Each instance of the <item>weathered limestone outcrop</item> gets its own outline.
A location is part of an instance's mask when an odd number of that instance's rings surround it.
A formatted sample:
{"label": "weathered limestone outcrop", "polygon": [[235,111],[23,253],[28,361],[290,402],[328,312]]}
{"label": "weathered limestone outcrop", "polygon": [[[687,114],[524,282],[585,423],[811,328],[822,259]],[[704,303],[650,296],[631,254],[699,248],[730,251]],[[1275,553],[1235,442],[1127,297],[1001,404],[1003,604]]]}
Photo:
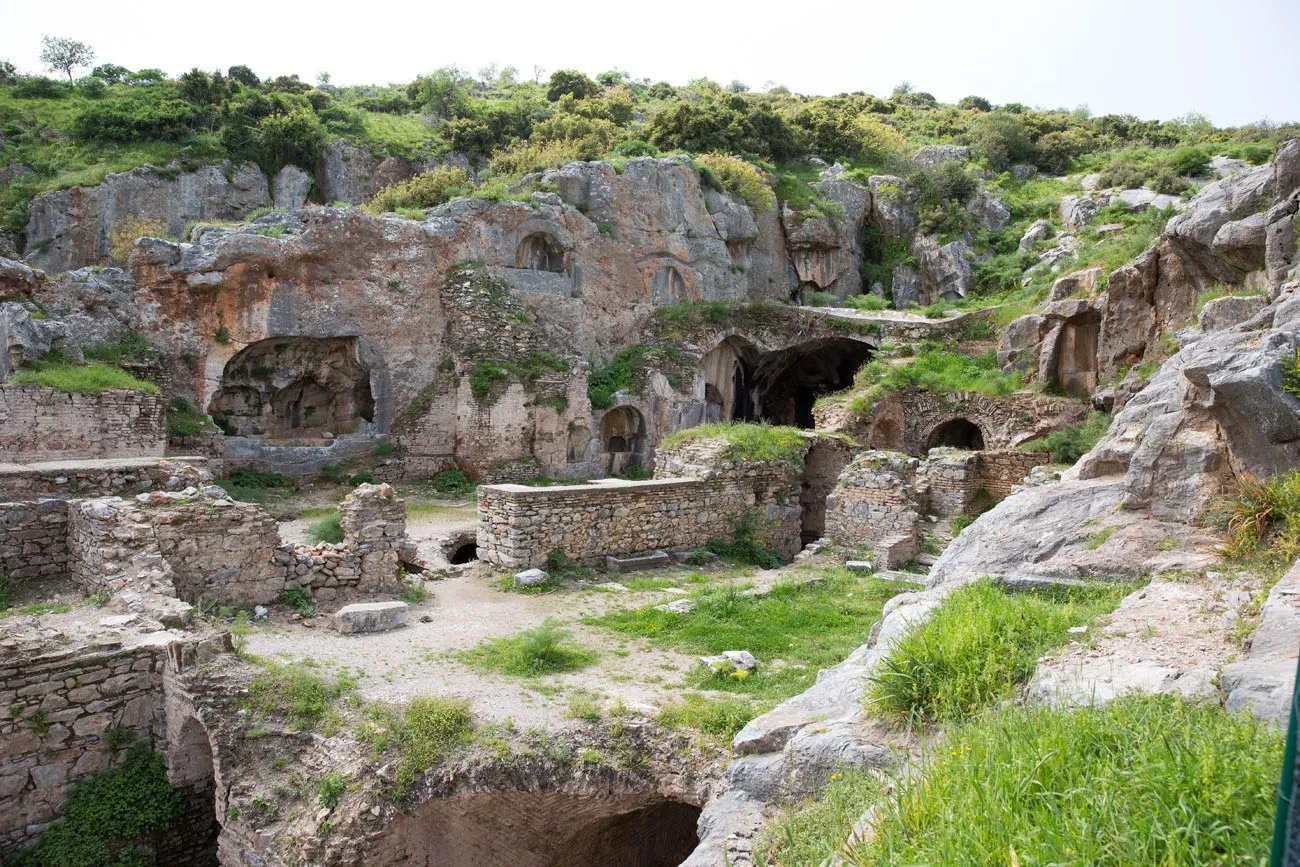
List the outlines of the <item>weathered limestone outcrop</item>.
{"label": "weathered limestone outcrop", "polygon": [[49,272],[59,272],[103,262],[108,256],[113,234],[130,218],[142,218],[162,224],[173,238],[181,235],[189,223],[204,220],[242,220],[255,209],[272,205],[269,186],[263,172],[252,164],[233,165],[229,162],[188,172],[162,171],[149,166],[107,176],[102,184],[92,187],[77,187],[44,194],[32,200],[26,234],[26,261]]}

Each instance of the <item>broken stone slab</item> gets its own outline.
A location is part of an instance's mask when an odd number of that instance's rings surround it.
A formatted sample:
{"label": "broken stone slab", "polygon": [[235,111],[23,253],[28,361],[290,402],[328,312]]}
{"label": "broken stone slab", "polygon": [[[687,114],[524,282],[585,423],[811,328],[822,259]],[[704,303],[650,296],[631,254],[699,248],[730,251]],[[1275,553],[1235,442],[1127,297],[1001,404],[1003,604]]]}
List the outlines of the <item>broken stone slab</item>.
{"label": "broken stone slab", "polygon": [[332,623],[335,629],[342,634],[361,634],[387,631],[405,625],[408,611],[408,604],[398,601],[391,602],[357,603],[345,606],[333,614]]}
{"label": "broken stone slab", "polygon": [[515,587],[535,587],[544,585],[548,579],[548,573],[543,570],[536,568],[532,568],[515,574],[513,579]]}
{"label": "broken stone slab", "polygon": [[875,572],[875,566],[873,561],[851,560],[845,563],[845,568],[852,572],[871,573]]}
{"label": "broken stone slab", "polygon": [[1290,708],[1300,648],[1295,638],[1300,632],[1300,564],[1296,564],[1271,590],[1261,610],[1260,624],[1252,639],[1249,653],[1244,660],[1224,666],[1219,678],[1225,697],[1225,708],[1232,712],[1246,707],[1258,718],[1285,727]]}
{"label": "broken stone slab", "polygon": [[671,566],[672,560],[666,552],[659,550],[647,554],[632,556],[606,556],[605,561],[607,571],[617,572],[621,574]]}
{"label": "broken stone slab", "polygon": [[678,599],[671,602],[662,604],[655,606],[655,610],[680,614],[687,614],[692,612],[695,608],[695,603],[689,599]]}
{"label": "broken stone slab", "polygon": [[756,668],[757,662],[750,652],[743,650],[727,650],[718,655],[700,657],[700,661],[717,672],[734,671],[750,671]]}

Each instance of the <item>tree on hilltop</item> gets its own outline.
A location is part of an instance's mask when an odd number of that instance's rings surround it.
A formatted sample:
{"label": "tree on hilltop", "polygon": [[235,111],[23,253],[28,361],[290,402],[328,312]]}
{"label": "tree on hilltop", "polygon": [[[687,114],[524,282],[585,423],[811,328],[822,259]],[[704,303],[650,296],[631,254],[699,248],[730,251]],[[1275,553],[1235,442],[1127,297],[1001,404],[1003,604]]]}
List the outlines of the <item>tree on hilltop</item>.
{"label": "tree on hilltop", "polygon": [[73,70],[77,67],[88,66],[93,62],[95,55],[94,50],[84,43],[68,38],[46,36],[42,38],[43,48],[40,54],[40,59],[50,71],[64,71],[70,83],[73,79]]}

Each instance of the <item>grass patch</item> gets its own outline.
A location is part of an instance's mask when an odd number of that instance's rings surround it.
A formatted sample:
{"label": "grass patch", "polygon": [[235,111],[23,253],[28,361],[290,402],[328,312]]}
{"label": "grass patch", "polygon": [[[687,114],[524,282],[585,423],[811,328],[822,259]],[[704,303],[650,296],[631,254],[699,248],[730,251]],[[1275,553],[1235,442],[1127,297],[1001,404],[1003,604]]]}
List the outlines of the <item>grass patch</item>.
{"label": "grass patch", "polygon": [[1243,478],[1236,493],[1221,498],[1212,505],[1211,515],[1228,536],[1221,553],[1227,560],[1242,561],[1254,558],[1288,564],[1300,556],[1300,469],[1262,480],[1249,476]]}
{"label": "grass patch", "polygon": [[785,461],[802,468],[804,453],[807,447],[803,433],[797,428],[789,426],[774,426],[767,423],[757,423],[728,421],[707,424],[671,433],[660,443],[660,449],[668,449],[688,441],[719,438],[727,442],[721,454],[722,459],[740,462],[758,462]]}
{"label": "grass patch", "polygon": [[561,627],[558,622],[549,619],[538,627],[523,631],[514,637],[489,640],[472,649],[461,652],[458,656],[463,662],[477,668],[497,671],[511,676],[530,677],[576,670],[592,664],[599,656],[596,652],[569,641],[572,632]]}
{"label": "grass patch", "polygon": [[358,740],[368,745],[376,759],[393,751],[396,770],[387,794],[395,800],[400,799],[414,782],[439,762],[470,742],[473,734],[473,719],[468,700],[439,696],[426,696],[413,699],[403,708],[381,703],[371,703],[361,709],[361,723],[355,733]]}
{"label": "grass patch", "polygon": [[757,864],[768,866],[815,864],[841,848],[855,820],[868,808],[876,808],[875,836],[847,854],[846,864],[1016,865],[1099,865],[1103,867],[1166,867],[1170,865],[1257,864],[1269,849],[1283,738],[1247,715],[1231,716],[1214,704],[1186,702],[1175,696],[1140,696],[1075,711],[1035,707],[1011,707],[958,728],[926,754],[919,774],[889,782],[854,770],[832,783],[818,802],[801,805],[776,822],[759,843]]}
{"label": "grass patch", "polygon": [[[732,585],[705,589],[692,595],[697,609],[685,615],[655,610],[654,606],[614,612],[584,621],[692,654],[718,654],[725,650],[748,650],[759,660],[758,670],[743,681],[716,678],[713,672],[701,666],[694,685],[779,700],[798,693],[814,683],[817,669],[836,665],[865,640],[873,623],[878,620],[885,601],[903,590],[898,584],[836,568],[803,575],[822,579],[811,583],[791,581],[775,585],[765,596],[745,596],[740,586]],[[784,660],[786,665],[776,670],[769,667],[774,659]]]}
{"label": "grass patch", "polygon": [[228,479],[217,479],[216,484],[223,488],[235,500],[259,504],[265,504],[271,497],[269,492],[273,489],[286,493],[292,486],[292,481],[280,474],[262,472],[248,468],[240,468],[231,473]]}
{"label": "grass patch", "polygon": [[1081,425],[1068,425],[1043,437],[1020,444],[1019,448],[1028,451],[1047,451],[1054,463],[1072,465],[1093,448],[1110,427],[1112,419],[1111,414],[1100,412],[1091,412]]}
{"label": "grass patch", "polygon": [[1043,652],[1066,641],[1069,627],[1083,625],[1111,609],[1133,588],[1125,584],[1065,590],[1050,594],[1007,592],[991,580],[981,580],[953,592],[929,620],[906,633],[871,676],[867,692],[868,706],[895,721],[908,724],[964,718],[1013,695],[1016,688],[1030,678]]}
{"label": "grass patch", "polygon": [[312,729],[324,716],[336,700],[355,689],[356,681],[345,673],[336,678],[321,675],[305,662],[284,664],[267,662],[249,686],[248,709],[263,715],[282,714],[293,724],[304,730]]}
{"label": "grass patch", "polygon": [[691,728],[719,741],[729,742],[750,720],[772,708],[772,703],[731,696],[724,697],[708,696],[689,692],[680,699],[662,707],[657,716],[657,721],[666,728],[674,729]]}
{"label": "grass patch", "polygon": [[341,527],[340,516],[334,509],[331,513],[311,524],[307,531],[307,538],[314,543],[341,543],[343,539],[343,532]]}
{"label": "grass patch", "polygon": [[118,389],[131,390],[156,395],[160,390],[156,384],[138,379],[120,367],[102,362],[91,362],[80,366],[63,360],[41,360],[14,374],[9,380],[10,384],[43,386],[69,393],[95,394]]}
{"label": "grass patch", "polygon": [[976,392],[992,396],[1000,396],[1015,392],[1024,385],[1020,373],[1006,374],[997,366],[996,351],[973,357],[934,348],[925,348],[909,364],[889,365],[875,360],[861,368],[852,388],[861,392],[851,403],[851,409],[862,416],[868,414],[876,402],[887,393],[915,389],[942,395],[964,392]]}
{"label": "grass patch", "polygon": [[193,437],[204,431],[216,431],[217,427],[206,414],[194,409],[184,397],[174,397],[171,402],[166,413],[166,429],[169,437]]}
{"label": "grass patch", "polygon": [[624,390],[635,391],[635,387],[640,384],[645,374],[647,346],[637,344],[620,351],[607,363],[592,362],[588,383],[588,395],[593,409],[611,409],[614,405],[614,394]]}
{"label": "grass patch", "polygon": [[1198,294],[1196,302],[1195,317],[1199,318],[1201,311],[1211,301],[1224,297],[1241,297],[1262,296],[1266,295],[1265,291],[1248,289],[1244,287],[1216,284]]}

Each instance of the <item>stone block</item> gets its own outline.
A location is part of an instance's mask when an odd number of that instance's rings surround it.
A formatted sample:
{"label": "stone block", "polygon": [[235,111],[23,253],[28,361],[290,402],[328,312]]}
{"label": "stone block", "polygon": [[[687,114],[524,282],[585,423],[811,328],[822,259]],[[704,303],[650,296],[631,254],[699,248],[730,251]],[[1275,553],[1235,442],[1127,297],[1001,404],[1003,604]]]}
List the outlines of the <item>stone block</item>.
{"label": "stone block", "polygon": [[405,625],[409,605],[403,602],[393,601],[392,602],[362,603],[347,605],[335,612],[332,618],[332,624],[337,631],[343,634],[360,634],[387,631]]}
{"label": "stone block", "polygon": [[517,587],[535,587],[544,585],[548,579],[548,573],[540,569],[534,568],[519,572],[514,575],[514,585]]}
{"label": "stone block", "polygon": [[655,551],[647,554],[632,556],[606,556],[605,561],[607,571],[612,571],[624,574],[632,572],[666,567],[672,564],[672,559],[665,551]]}

